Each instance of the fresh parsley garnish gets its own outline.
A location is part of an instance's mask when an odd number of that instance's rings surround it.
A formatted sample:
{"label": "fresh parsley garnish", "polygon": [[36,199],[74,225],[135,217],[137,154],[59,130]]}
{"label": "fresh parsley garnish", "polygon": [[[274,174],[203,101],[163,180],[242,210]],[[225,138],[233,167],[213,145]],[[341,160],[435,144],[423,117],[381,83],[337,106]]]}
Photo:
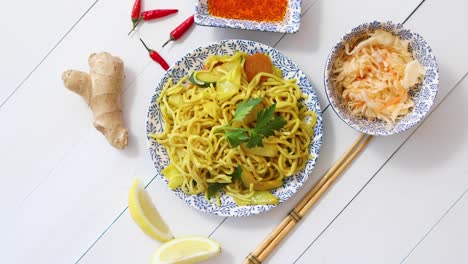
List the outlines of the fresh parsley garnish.
{"label": "fresh parsley garnish", "polygon": [[255,107],[260,103],[262,102],[262,98],[250,98],[246,101],[241,101],[243,102],[239,103],[237,107],[232,121],[242,121],[252,110]]}
{"label": "fresh parsley garnish", "polygon": [[251,98],[246,101],[239,103],[237,107],[232,121],[226,126],[220,129],[225,133],[231,146],[236,147],[243,143],[247,143],[247,147],[251,148],[256,147],[263,147],[263,139],[273,135],[277,131],[281,130],[287,123],[282,116],[276,115],[275,114],[276,103],[270,106],[261,110],[257,113],[257,118],[255,128],[244,128],[230,127],[229,125],[234,121],[242,121],[262,100],[262,98]]}
{"label": "fresh parsley garnish", "polygon": [[[214,196],[217,192],[221,190],[226,186],[230,184],[230,183],[209,183],[208,185],[207,198],[209,199]],[[242,171],[242,167],[239,165],[238,165],[235,170],[232,174],[228,174],[228,176],[231,176],[231,183],[237,182],[235,181],[241,180]]]}
{"label": "fresh parsley garnish", "polygon": [[278,131],[282,129],[286,124],[287,123],[282,116],[274,116],[274,117],[264,124],[262,126],[256,125],[251,135],[251,139],[249,141],[247,145],[247,147],[251,148],[256,146],[263,147],[263,144],[262,139],[274,135],[275,131]]}
{"label": "fresh parsley garnish", "polygon": [[238,180],[241,180],[242,171],[242,167],[239,165],[238,165],[233,173],[228,176],[231,176],[232,182],[234,182]]}
{"label": "fresh parsley garnish", "polygon": [[237,129],[233,130],[226,130],[225,133],[227,138],[229,142],[232,147],[236,147],[245,142],[248,142],[250,138],[246,131],[240,129]]}
{"label": "fresh parsley garnish", "polygon": [[301,101],[297,101],[297,106],[298,110],[301,110],[304,106],[302,102]]}
{"label": "fresh parsley garnish", "polygon": [[210,183],[208,184],[207,199],[211,199],[216,193],[224,188],[229,183]]}

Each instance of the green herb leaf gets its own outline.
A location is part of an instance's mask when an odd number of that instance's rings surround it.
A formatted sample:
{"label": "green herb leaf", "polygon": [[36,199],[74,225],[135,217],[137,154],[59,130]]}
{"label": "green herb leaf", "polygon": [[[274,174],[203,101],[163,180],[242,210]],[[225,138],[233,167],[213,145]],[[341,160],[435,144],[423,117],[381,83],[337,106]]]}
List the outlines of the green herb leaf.
{"label": "green herb leaf", "polygon": [[250,98],[246,101],[243,101],[239,103],[237,107],[232,121],[242,121],[252,110],[255,107],[260,103],[262,102],[263,98]]}
{"label": "green herb leaf", "polygon": [[274,135],[275,131],[278,131],[282,129],[286,124],[287,123],[285,119],[281,116],[277,115],[271,120],[267,123],[263,124],[263,126],[261,127],[257,127],[256,125],[255,129],[257,133],[265,137],[268,137]]}
{"label": "green herb leaf", "polygon": [[276,104],[274,104],[269,107],[261,110],[257,113],[257,122],[255,128],[261,128],[265,126],[271,119],[273,119],[276,106]]}
{"label": "green herb leaf", "polygon": [[259,134],[265,137],[268,137],[274,135],[275,131],[278,131],[285,126],[287,122],[285,121],[283,117],[278,115],[274,115],[276,104],[274,104],[269,107],[258,112],[257,117],[257,122],[255,128],[254,128],[257,132]]}
{"label": "green herb leaf", "polygon": [[219,191],[223,189],[229,183],[209,183],[208,186],[207,198],[210,199]]}
{"label": "green herb leaf", "polygon": [[297,105],[299,111],[300,110],[305,106],[301,103],[303,102],[297,101]]}
{"label": "green herb leaf", "polygon": [[247,142],[249,141],[249,137],[243,129],[239,128],[236,129],[226,130],[225,129],[225,133],[228,140],[231,146],[232,147],[236,147],[245,142]]}
{"label": "green herb leaf", "polygon": [[[225,187],[230,184],[230,183],[208,183],[208,185],[207,198],[210,199],[217,193]],[[231,176],[231,183],[234,182],[240,180],[241,180],[242,171],[242,167],[239,165],[238,165],[233,173],[227,175]]]}
{"label": "green herb leaf", "polygon": [[239,165],[238,165],[233,173],[229,175],[232,177],[232,182],[234,182],[241,179],[242,171],[242,167]]}
{"label": "green herb leaf", "polygon": [[250,135],[250,138],[247,144],[248,149],[249,148],[258,147],[263,147],[262,136],[258,134],[259,133],[255,130],[253,130]]}
{"label": "green herb leaf", "polygon": [[[274,135],[275,131],[278,131],[286,125],[286,120],[281,116],[275,114],[276,104],[271,105],[271,106],[261,110],[257,114],[257,118],[255,128],[235,128],[227,126],[223,127],[222,130],[226,135],[227,139],[232,147],[236,147],[243,143],[247,142],[247,147],[251,148],[256,147],[263,147],[262,139]],[[242,121],[251,111],[255,107],[262,101],[262,98],[252,98],[242,102],[237,106],[233,121]]]}

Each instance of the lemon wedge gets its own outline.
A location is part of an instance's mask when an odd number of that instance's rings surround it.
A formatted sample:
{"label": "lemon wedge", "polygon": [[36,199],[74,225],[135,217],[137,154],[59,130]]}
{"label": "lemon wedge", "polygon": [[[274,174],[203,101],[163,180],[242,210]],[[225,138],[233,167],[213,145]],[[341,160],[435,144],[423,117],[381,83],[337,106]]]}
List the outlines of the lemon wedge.
{"label": "lemon wedge", "polygon": [[155,251],[152,259],[151,264],[190,264],[199,262],[210,258],[217,255],[221,252],[220,244],[206,237],[194,236],[186,237],[177,238],[165,243]]}
{"label": "lemon wedge", "polygon": [[162,242],[168,241],[174,238],[170,230],[163,220],[152,202],[150,197],[138,179],[136,179],[133,184],[129,192],[128,201],[128,207],[131,215],[134,220],[142,230],[145,233],[151,237],[158,240]]}

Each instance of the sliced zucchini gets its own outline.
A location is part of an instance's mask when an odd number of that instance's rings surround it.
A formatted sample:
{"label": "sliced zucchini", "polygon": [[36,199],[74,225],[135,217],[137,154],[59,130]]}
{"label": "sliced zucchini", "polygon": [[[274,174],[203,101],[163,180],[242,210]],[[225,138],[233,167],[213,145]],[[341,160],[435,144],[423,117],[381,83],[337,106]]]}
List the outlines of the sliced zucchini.
{"label": "sliced zucchini", "polygon": [[193,83],[195,85],[205,87],[209,86],[210,85],[204,86],[206,85],[205,83],[201,81],[196,79],[195,76],[195,72],[194,72],[190,75],[189,80],[189,81]]}
{"label": "sliced zucchini", "polygon": [[223,76],[221,73],[213,71],[194,71],[189,78],[190,82],[198,86],[205,87],[209,87],[212,83],[214,87],[215,85],[216,87],[216,82]]}

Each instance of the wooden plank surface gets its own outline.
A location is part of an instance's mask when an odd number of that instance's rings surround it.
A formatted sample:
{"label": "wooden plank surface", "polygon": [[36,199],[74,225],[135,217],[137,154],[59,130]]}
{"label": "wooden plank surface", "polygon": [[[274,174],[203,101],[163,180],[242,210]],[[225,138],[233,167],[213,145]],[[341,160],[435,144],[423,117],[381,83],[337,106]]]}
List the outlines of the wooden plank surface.
{"label": "wooden plank surface", "polygon": [[0,106],[21,86],[23,82],[36,68],[55,48],[61,41],[74,27],[94,6],[97,0],[66,1],[54,0],[45,0],[43,1],[16,1],[2,2],[2,16],[0,16],[0,24],[3,25],[2,40],[0,43],[0,49],[2,52],[0,66],[2,89],[0,89]]}
{"label": "wooden plank surface", "polygon": [[[169,32],[193,12],[193,4],[180,5],[178,15],[157,22],[144,24],[131,39],[127,35],[129,24],[128,17],[129,3],[100,0],[93,8],[25,82],[22,87],[0,109],[0,119],[6,127],[1,131],[0,143],[3,147],[1,151],[4,165],[0,167],[0,175],[9,175],[4,184],[10,186],[2,192],[0,197],[8,202],[4,209],[15,212],[1,220],[2,228],[7,238],[0,243],[13,250],[8,250],[5,259],[26,261],[34,255],[37,263],[48,263],[52,260],[59,262],[69,262],[78,260],[82,255],[125,208],[127,191],[134,178],[138,176],[145,182],[149,182],[155,172],[146,150],[145,124],[147,105],[155,85],[164,72],[158,65],[151,64],[146,52],[138,40],[139,36],[156,49],[171,63],[175,61],[189,50],[212,41],[229,38],[242,38],[253,39],[271,46],[281,38],[282,34],[200,27],[196,27],[175,43],[170,43],[164,51],[158,47],[167,40]],[[125,110],[124,117],[130,129],[129,147],[121,152],[114,150],[92,126],[91,114],[83,100],[65,89],[60,79],[61,73],[69,67],[87,70],[87,58],[90,53],[103,50],[108,51],[121,57],[126,63],[125,94],[123,104]],[[172,201],[179,203],[182,209],[175,214],[175,219],[186,219],[182,216],[200,214],[182,204],[166,187],[162,200],[167,201],[169,209],[174,205]],[[198,224],[212,229],[222,220],[208,215],[202,215]],[[170,3],[148,3],[147,9],[172,7]],[[56,248],[71,237],[70,246],[58,254]],[[303,1],[304,10],[312,5],[313,1]],[[137,78],[147,70],[145,78]],[[37,219],[34,223],[29,223],[31,218]],[[22,254],[27,247],[30,253]],[[185,226],[184,222],[179,222],[180,226]],[[19,166],[24,162],[28,166]]]}
{"label": "wooden plank surface", "polygon": [[[435,121],[426,121],[419,132],[414,134],[410,139],[399,151],[403,151],[414,140],[421,140],[413,145],[412,151],[401,158],[399,153],[385,164],[365,188],[337,218],[326,230],[317,241],[312,241],[307,251],[297,263],[324,262],[339,263],[345,260],[363,261],[367,263],[393,263],[400,262],[417,242],[423,233],[433,226],[443,210],[452,205],[455,198],[468,187],[468,183],[459,172],[465,170],[464,154],[457,151],[459,145],[464,143],[460,138],[466,137],[465,129],[458,130],[461,125],[457,122],[449,123],[454,119],[446,119],[448,112],[454,113],[459,109],[466,113],[466,107],[460,102],[456,107],[444,110],[444,114]],[[454,2],[452,16],[441,21],[428,21],[426,17],[434,17],[445,5],[444,1],[425,2],[409,20],[407,26],[421,33],[431,45],[438,59],[440,66],[440,90],[436,102],[439,103],[451,91],[455,88],[468,71],[468,63],[464,60],[453,61],[453,56],[468,57],[468,52],[463,49],[461,43],[457,44],[459,39],[466,41],[468,35],[459,36],[451,26],[463,22],[463,6],[465,5],[462,1]],[[436,164],[432,158],[445,157],[454,150],[456,154],[452,164]],[[464,80],[456,90],[466,90],[466,76]],[[458,181],[449,181],[440,175],[449,175],[458,179]],[[442,35],[434,30],[435,26],[447,29]],[[453,48],[447,53],[447,42]],[[343,232],[342,224],[346,225],[346,232]],[[446,154],[439,152],[445,149]],[[445,123],[438,124],[445,119]],[[434,177],[429,177],[428,172]]]}
{"label": "wooden plank surface", "polygon": [[[310,181],[306,187],[302,190],[302,193],[297,195],[283,206],[272,211],[262,215],[244,219],[229,219],[213,234],[213,238],[221,242],[224,247],[224,254],[219,258],[213,260],[213,263],[238,263],[248,252],[252,248],[263,239],[266,235],[279,221],[303,193],[314,182]],[[317,41],[335,41],[338,33],[334,33],[333,30],[339,31],[339,27],[343,33],[356,23],[352,21],[347,25],[342,24],[338,17],[343,17],[347,14],[346,9],[337,9],[341,1],[327,1],[327,6],[320,1],[318,1],[307,11],[303,17],[304,26],[305,30],[297,34],[297,39],[294,38],[291,44],[284,44],[284,46],[294,45],[294,43],[306,43],[317,38]],[[358,133],[346,127],[334,114],[330,109],[324,118],[326,128],[335,127],[337,131],[346,131],[346,136],[342,136],[342,144],[338,146],[340,149],[332,154],[337,155],[324,164],[330,164],[347,146]],[[293,58],[309,75],[314,73],[319,81],[323,68],[323,64],[315,63],[320,59],[304,57]],[[319,23],[319,27],[324,26],[328,30],[323,29],[317,30],[312,27],[306,25],[314,25],[310,18],[316,19],[318,14],[323,13],[328,14],[334,14],[327,18],[322,18],[323,22]],[[364,10],[361,12],[368,12],[368,15],[376,19],[392,15],[391,11],[381,10],[380,17],[377,8]],[[275,255],[275,262],[280,263],[288,263],[288,260],[282,260],[281,257],[289,258],[294,256],[294,251],[297,250],[296,257],[299,255],[301,246],[299,246],[293,251],[289,250],[280,257]],[[101,261],[106,254],[93,253],[94,249],[89,252],[94,254],[88,258],[84,257],[83,262],[88,263],[93,263]],[[413,1],[413,6],[408,6],[407,13],[400,16],[400,20],[404,20],[420,2]],[[321,57],[320,61],[324,61],[329,50],[321,49],[316,51]],[[106,247],[105,252],[112,252],[114,242],[110,239]],[[325,137],[324,148],[322,155],[332,149],[326,146],[336,146],[328,144]],[[314,36],[314,32],[329,32],[328,39],[323,36]],[[113,229],[109,231],[109,235],[126,231],[123,229]],[[316,71],[310,71],[311,65],[320,65],[321,69]],[[324,99],[323,88],[317,88],[319,95]],[[368,2],[364,1],[355,3],[359,5],[368,5]],[[290,37],[286,36],[278,45],[279,46]],[[315,174],[315,180],[321,174]],[[127,259],[123,256],[116,259]],[[248,240],[242,239],[248,235]],[[314,52],[305,52],[308,55]],[[327,168],[322,166],[322,171]],[[327,105],[323,99],[323,105]],[[288,51],[283,51],[289,55]],[[323,161],[323,156],[319,159]],[[243,243],[238,243],[238,241],[243,241]],[[126,252],[121,252],[121,254],[126,254]],[[305,35],[308,39],[304,40]],[[335,9],[335,13],[331,12]],[[348,16],[352,19],[351,15]]]}
{"label": "wooden plank surface", "polygon": [[[424,237],[448,210],[468,189],[467,166],[468,154],[468,124],[459,122],[453,118],[446,118],[464,107],[468,94],[468,77],[462,81],[444,101],[398,151],[396,154],[365,188],[313,244],[297,263],[311,263],[322,262],[337,263],[361,261],[365,263],[400,263]],[[432,260],[425,263],[466,263],[468,259],[462,254],[457,254],[458,262]],[[425,259],[432,258],[426,254]]]}
{"label": "wooden plank surface", "polygon": [[468,258],[468,253],[466,250],[466,242],[468,238],[468,228],[466,224],[468,221],[468,197],[466,190],[456,203],[451,207],[447,211],[441,218],[439,222],[434,227],[410,253],[408,257],[402,263],[416,264],[421,263],[465,263]]}

